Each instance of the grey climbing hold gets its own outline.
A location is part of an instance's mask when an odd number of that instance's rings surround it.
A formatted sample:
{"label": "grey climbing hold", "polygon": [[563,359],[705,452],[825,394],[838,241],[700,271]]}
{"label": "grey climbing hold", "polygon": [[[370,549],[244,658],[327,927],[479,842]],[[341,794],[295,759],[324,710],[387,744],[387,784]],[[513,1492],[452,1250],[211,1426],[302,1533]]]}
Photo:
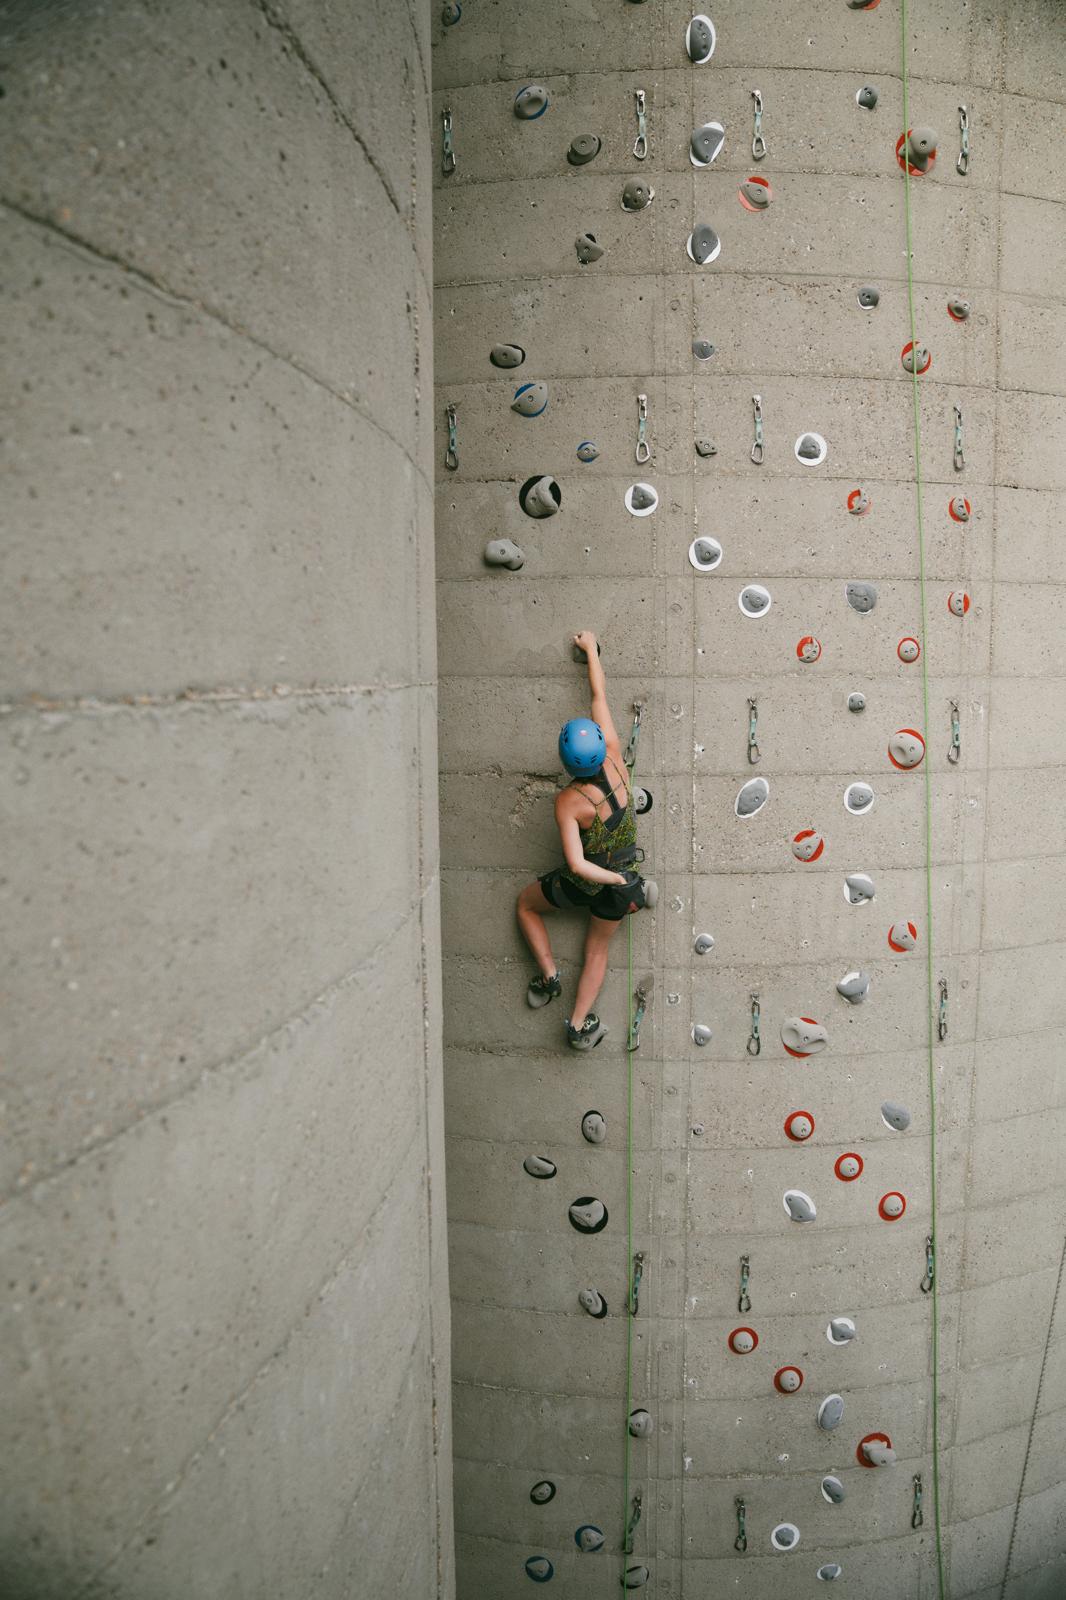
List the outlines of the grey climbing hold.
{"label": "grey climbing hold", "polygon": [[706,167],[713,163],[723,148],[725,130],[721,123],[713,121],[693,129],[690,139],[690,161],[695,167]]}
{"label": "grey climbing hold", "polygon": [[555,515],[561,505],[561,490],[555,480],[549,475],[543,475],[525,480],[519,491],[519,505],[526,515],[535,518],[546,518]]}
{"label": "grey climbing hold", "polygon": [[767,613],[772,603],[770,592],[762,585],[752,584],[746,586],[740,593],[738,597],[738,604],[743,614],[750,618],[760,617]]}
{"label": "grey climbing hold", "polygon": [[817,1213],[815,1204],[811,1197],[802,1191],[794,1190],[786,1190],[783,1199],[783,1207],[791,1220],[802,1223],[809,1222],[816,1220]]}
{"label": "grey climbing hold", "polygon": [[836,988],[838,993],[852,1005],[857,1005],[865,1001],[868,995],[871,981],[869,975],[859,969],[848,971],[837,983]]}
{"label": "grey climbing hold", "polygon": [[846,1317],[835,1317],[829,1322],[826,1332],[827,1338],[831,1344],[839,1346],[849,1343],[857,1337],[857,1330],[853,1320]]}
{"label": "grey climbing hold", "polygon": [[843,803],[848,812],[854,814],[864,814],[873,808],[875,801],[875,793],[869,784],[860,781],[849,784],[845,790]]}
{"label": "grey climbing hold", "polygon": [[550,1179],[556,1177],[557,1169],[555,1164],[547,1158],[542,1156],[529,1156],[522,1162],[525,1172],[532,1177],[540,1179]]}
{"label": "grey climbing hold", "polygon": [[462,8],[457,0],[447,0],[442,8],[441,19],[444,27],[454,26],[461,20]]}
{"label": "grey climbing hold", "polygon": [[794,447],[794,451],[797,458],[803,465],[816,465],[824,461],[827,455],[827,445],[825,439],[819,434],[811,432],[806,432],[797,439]]}
{"label": "grey climbing hold", "polygon": [[738,817],[745,818],[755,815],[767,802],[769,795],[769,783],[764,777],[758,777],[747,781],[738,792],[735,802],[735,813]]}
{"label": "grey climbing hold", "polygon": [[643,482],[639,482],[630,486],[625,493],[624,502],[627,510],[633,515],[639,517],[651,515],[657,508],[659,501],[658,493],[653,485]]}
{"label": "grey climbing hold", "polygon": [[517,117],[526,120],[532,120],[542,115],[547,108],[549,99],[548,90],[541,85],[531,83],[519,90],[514,99],[514,112]]}
{"label": "grey climbing hold", "polygon": [[920,765],[925,753],[925,742],[916,730],[905,728],[896,731],[889,740],[888,751],[890,758],[896,766],[904,770],[910,770]]}
{"label": "grey climbing hold", "polygon": [[606,1318],[608,1311],[607,1303],[599,1292],[592,1288],[583,1288],[578,1295],[578,1301],[584,1311],[593,1319],[600,1320]]}
{"label": "grey climbing hold", "polygon": [[540,1583],[549,1581],[554,1575],[554,1567],[550,1560],[542,1555],[528,1558],[525,1564],[526,1573],[534,1581]]}
{"label": "grey climbing hold", "polygon": [[577,166],[588,164],[598,155],[602,147],[602,142],[599,136],[589,133],[578,134],[572,141],[567,152],[567,160],[570,165]]}
{"label": "grey climbing hold", "polygon": [[569,1206],[568,1214],[571,1224],[576,1230],[585,1233],[596,1233],[602,1231],[608,1220],[608,1212],[603,1202],[593,1197],[580,1197]]}
{"label": "grey climbing hold", "polygon": [[902,353],[901,359],[904,370],[911,373],[924,371],[930,363],[931,357],[929,349],[919,342],[915,342]]}
{"label": "grey climbing hold", "polygon": [[848,604],[855,610],[861,614],[868,614],[876,607],[878,596],[877,586],[867,582],[848,582],[845,587],[845,593]]}
{"label": "grey climbing hold", "polygon": [[[833,1431],[842,1423],[844,1412],[844,1400],[839,1394],[834,1393],[826,1397],[820,1404],[817,1415],[817,1423],[819,1428],[827,1432]],[[843,1500],[843,1491],[839,1499]]]}
{"label": "grey climbing hold", "polygon": [[849,904],[855,905],[872,902],[875,897],[875,888],[873,880],[868,875],[860,873],[846,874],[844,889],[845,898]]}
{"label": "grey climbing hold", "polygon": [[580,264],[584,265],[593,263],[601,259],[605,253],[604,247],[599,244],[592,232],[586,232],[579,235],[575,242],[575,249]]}
{"label": "grey climbing hold", "polygon": [[890,1444],[886,1444],[883,1440],[867,1440],[862,1445],[862,1452],[869,1464],[874,1467],[881,1467],[890,1465],[895,1461],[896,1457],[895,1451]]}
{"label": "grey climbing hold", "polygon": [[792,852],[796,860],[807,862],[819,859],[823,852],[825,841],[823,836],[814,829],[804,829],[794,836],[792,842]]}
{"label": "grey climbing hold", "polygon": [[913,950],[917,943],[917,931],[914,923],[908,921],[894,923],[890,928],[888,934],[888,942],[893,949],[901,952]]}
{"label": "grey climbing hold", "polygon": [[775,1549],[782,1551],[794,1549],[800,1541],[800,1532],[796,1525],[789,1523],[780,1523],[771,1531],[771,1542]]}
{"label": "grey climbing hold", "polygon": [[649,1412],[643,1408],[637,1408],[630,1413],[628,1421],[628,1431],[632,1437],[643,1439],[650,1437],[654,1430],[653,1420]]}
{"label": "grey climbing hold", "polygon": [[707,955],[714,947],[715,941],[712,935],[708,933],[702,933],[696,936],[694,943],[694,950],[697,955]]}
{"label": "grey climbing hold", "polygon": [[521,569],[524,563],[524,553],[513,541],[505,539],[497,539],[487,542],[483,555],[484,561],[491,566],[501,566],[516,571]]}
{"label": "grey climbing hold", "polygon": [[953,297],[948,303],[948,310],[953,319],[957,321],[965,321],[970,317],[972,308],[971,302],[959,297]]}
{"label": "grey climbing hold", "polygon": [[696,1045],[702,1047],[710,1043],[713,1036],[712,1030],[709,1026],[702,1024],[694,1024],[691,1031],[693,1040]]}
{"label": "grey climbing hold", "polygon": [[848,507],[850,514],[857,516],[865,515],[870,508],[870,498],[864,491],[859,491],[853,499],[849,496]]}
{"label": "grey climbing hold", "polygon": [[859,713],[865,710],[866,706],[866,697],[861,691],[854,691],[848,694],[847,703],[847,709],[853,713]]}
{"label": "grey climbing hold", "polygon": [[918,659],[920,652],[920,647],[917,639],[910,635],[901,639],[897,648],[897,653],[901,661],[908,664]]}
{"label": "grey climbing hold", "polygon": [[694,339],[691,346],[693,355],[697,360],[704,361],[711,359],[716,354],[716,348],[711,341],[704,339]]}
{"label": "grey climbing hold", "polygon": [[935,157],[938,136],[934,128],[926,126],[912,128],[907,138],[907,156],[910,164],[923,172],[927,170],[931,158]]}
{"label": "grey climbing hold", "polygon": [[880,1106],[882,1119],[888,1127],[896,1131],[905,1131],[911,1124],[911,1113],[907,1107],[899,1103],[887,1101]]}
{"label": "grey climbing hold", "polygon": [[598,458],[599,452],[597,447],[593,441],[583,441],[577,448],[576,452],[578,459],[584,463],[590,463],[594,461]]}
{"label": "grey climbing hold", "polygon": [[622,208],[629,212],[635,212],[646,208],[654,198],[655,191],[651,186],[639,179],[631,178],[625,184],[621,199]]}
{"label": "grey climbing hold", "polygon": [[836,1579],[842,1575],[842,1567],[839,1563],[832,1562],[821,1565],[817,1570],[816,1576],[819,1581],[831,1581]]}
{"label": "grey climbing hold", "polygon": [[823,1496],[828,1503],[838,1505],[843,1503],[846,1497],[845,1489],[840,1479],[833,1475],[826,1475],[821,1482],[821,1491]]}
{"label": "grey climbing hold", "polygon": [[556,1493],[556,1485],[549,1480],[541,1480],[531,1488],[529,1498],[534,1504],[545,1504],[551,1501]]}
{"label": "grey climbing hold", "polygon": [[748,180],[740,186],[739,193],[743,200],[750,206],[759,210],[767,210],[772,201],[772,195],[767,184]]}
{"label": "grey climbing hold", "polygon": [[604,1547],[605,1537],[601,1529],[593,1525],[583,1525],[575,1531],[575,1542],[581,1552],[586,1553],[598,1551]]}
{"label": "grey climbing hold", "polygon": [[584,1114],[581,1123],[581,1132],[585,1140],[591,1144],[601,1144],[606,1140],[607,1127],[606,1120],[602,1113],[597,1110],[590,1110]]}
{"label": "grey climbing hold", "polygon": [[[642,787],[634,787],[633,796],[634,809],[639,816],[653,809],[653,797],[651,792]],[[651,905],[650,900],[645,903]]]}
{"label": "grey climbing hold", "polygon": [[690,234],[686,246],[689,257],[698,264],[706,264],[716,259],[720,253],[721,241],[715,230],[709,224],[699,223]]}
{"label": "grey climbing hold", "polygon": [[779,1370],[775,1377],[775,1385],[781,1393],[794,1393],[799,1391],[803,1381],[802,1373],[794,1367],[788,1366]]}
{"label": "grey climbing hold", "polygon": [[858,292],[858,304],[864,309],[872,309],[878,307],[880,296],[879,289],[873,286],[862,286]]}
{"label": "grey climbing hold", "polygon": [[963,496],[957,496],[951,500],[950,510],[953,517],[956,521],[964,523],[968,521],[971,513],[968,501]]}
{"label": "grey climbing hold", "polygon": [[695,64],[704,64],[712,57],[716,43],[715,27],[707,14],[695,14],[687,26],[685,44],[689,59]]}
{"label": "grey climbing hold", "polygon": [[792,1112],[786,1120],[784,1126],[787,1137],[796,1142],[802,1142],[811,1137],[815,1129],[815,1123],[813,1117],[807,1112]]}
{"label": "grey climbing hold", "polygon": [[717,454],[717,447],[715,443],[709,439],[703,438],[695,439],[695,448],[698,455],[705,458]]}
{"label": "grey climbing hold", "polygon": [[548,405],[548,386],[543,380],[537,380],[521,385],[516,391],[510,409],[525,417],[535,417],[541,415]]}
{"label": "grey climbing hold", "polygon": [[491,363],[498,368],[514,368],[519,366],[525,361],[526,353],[523,348],[514,344],[501,343],[492,347],[489,358]]}
{"label": "grey climbing hold", "polygon": [[781,1024],[780,1035],[783,1046],[789,1054],[804,1058],[822,1052],[828,1046],[828,1036],[825,1027],[813,1019],[800,1016],[793,1016],[785,1019]]}
{"label": "grey climbing hold", "polygon": [[850,1182],[858,1178],[863,1169],[862,1159],[854,1152],[846,1152],[839,1157],[834,1165],[836,1175],[841,1181]]}
{"label": "grey climbing hold", "polygon": [[691,565],[698,571],[707,572],[714,570],[720,563],[723,557],[722,547],[717,540],[704,536],[695,538],[689,548],[688,558]]}
{"label": "grey climbing hold", "polygon": [[646,1586],[651,1576],[647,1565],[638,1565],[627,1568],[621,1581],[623,1587],[628,1590],[633,1590]]}
{"label": "grey climbing hold", "polygon": [[879,98],[877,89],[870,85],[863,85],[856,93],[856,103],[862,108],[873,110],[876,106]]}

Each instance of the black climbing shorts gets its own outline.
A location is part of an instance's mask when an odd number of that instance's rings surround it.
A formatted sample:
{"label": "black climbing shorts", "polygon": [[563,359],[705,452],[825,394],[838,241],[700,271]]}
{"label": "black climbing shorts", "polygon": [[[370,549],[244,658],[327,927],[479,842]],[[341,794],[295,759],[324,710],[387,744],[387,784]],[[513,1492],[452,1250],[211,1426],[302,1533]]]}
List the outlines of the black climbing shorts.
{"label": "black climbing shorts", "polygon": [[566,877],[564,868],[557,868],[539,877],[538,882],[547,900],[558,909],[587,909],[594,915],[606,921],[621,921],[627,914],[632,903],[641,904],[642,896],[638,883],[622,885],[604,885],[591,894],[585,893]]}

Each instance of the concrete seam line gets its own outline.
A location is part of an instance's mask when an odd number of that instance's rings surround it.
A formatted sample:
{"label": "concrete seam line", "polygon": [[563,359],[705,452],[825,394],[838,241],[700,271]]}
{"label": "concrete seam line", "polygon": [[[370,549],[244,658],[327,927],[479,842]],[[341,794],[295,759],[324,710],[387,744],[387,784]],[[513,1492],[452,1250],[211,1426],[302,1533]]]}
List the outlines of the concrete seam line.
{"label": "concrete seam line", "polygon": [[261,688],[220,688],[203,690],[189,689],[161,694],[127,694],[111,698],[100,696],[65,698],[35,694],[0,702],[0,717],[76,713],[102,716],[130,711],[167,709],[228,707],[290,701],[311,703],[326,700],[364,699],[384,694],[405,693],[433,688],[432,683],[412,682],[335,685],[298,688],[280,684]]}

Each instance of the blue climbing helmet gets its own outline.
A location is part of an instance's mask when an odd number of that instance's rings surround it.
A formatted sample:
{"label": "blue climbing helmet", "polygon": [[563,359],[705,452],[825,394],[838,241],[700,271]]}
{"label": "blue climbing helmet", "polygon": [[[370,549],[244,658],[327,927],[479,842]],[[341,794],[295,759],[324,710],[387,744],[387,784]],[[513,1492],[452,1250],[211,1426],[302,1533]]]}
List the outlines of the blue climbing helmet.
{"label": "blue climbing helmet", "polygon": [[587,718],[574,718],[567,722],[561,730],[558,743],[559,756],[566,771],[573,777],[590,777],[599,771],[603,765],[606,753],[606,741],[603,731],[597,723]]}

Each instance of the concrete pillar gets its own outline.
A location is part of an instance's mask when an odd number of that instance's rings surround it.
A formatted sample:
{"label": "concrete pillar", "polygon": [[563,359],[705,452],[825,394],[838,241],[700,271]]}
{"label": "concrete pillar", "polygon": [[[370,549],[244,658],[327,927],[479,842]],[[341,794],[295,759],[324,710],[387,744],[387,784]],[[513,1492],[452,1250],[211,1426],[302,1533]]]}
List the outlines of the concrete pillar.
{"label": "concrete pillar", "polygon": [[438,891],[431,512],[428,20],[424,9],[285,0],[39,5],[6,5],[2,41],[5,555],[3,606],[6,1080],[1,1589],[18,1598],[441,1595],[451,1594],[447,1304],[439,1075]]}
{"label": "concrete pillar", "polygon": [[[663,1],[584,5],[473,5],[435,35],[437,494],[446,1066],[452,1252],[459,1597],[526,1595],[526,1559],[546,1556],[567,1593],[618,1594],[626,1417],[626,933],[618,938],[600,1009],[612,1032],[590,1059],[568,1053],[561,1034],[580,959],[580,919],[557,918],[565,997],[542,1012],[523,1004],[530,967],[512,922],[515,890],[560,858],[552,817],[558,725],[588,708],[568,637],[583,626],[600,633],[615,721],[647,702],[636,775],[655,795],[641,835],[663,894],[656,916],[635,919],[633,982],[650,979],[651,1005],[633,1067],[633,1247],[646,1253],[640,1316],[632,1324],[632,1402],[652,1411],[654,1436],[630,1442],[629,1489],[644,1493],[633,1564],[648,1563],[654,1596],[808,1594],[829,1562],[865,1597],[938,1595],[933,1508],[933,1303],[919,1288],[932,1218],[932,1110],[938,1187],[939,1465],[945,1596],[1056,1594],[1063,1583],[1063,1319],[1051,1313],[1063,1242],[1063,1007],[1063,647],[1063,181],[1066,25],[1051,0],[911,0],[909,123],[939,130],[936,165],[912,183],[916,326],[934,361],[919,381],[927,622],[922,619],[906,275],[899,5],[715,3],[716,53],[703,67],[685,56],[686,9]],[[539,522],[522,514],[519,486],[545,472],[561,485],[560,513]],[[829,1047],[805,1060],[785,1053],[780,1030],[788,1017],[816,1018]],[[714,119],[725,126],[725,149],[708,169],[689,164],[691,130]],[[590,1194],[606,1202],[610,1223],[592,1238],[569,1227],[568,1204]],[[925,765],[901,771],[888,758],[890,736],[908,726],[925,734]],[[769,803],[747,821],[733,812],[740,785],[756,774],[769,781]],[[684,246],[699,221],[721,235],[720,257],[697,267]],[[509,409],[517,385],[547,382],[548,410],[528,419]],[[867,1470],[855,1452],[876,1431],[891,1436],[896,1464]],[[525,552],[520,572],[483,564],[485,541],[504,537]],[[658,511],[634,520],[622,498],[638,478],[656,485]],[[724,558],[711,573],[689,565],[693,537],[718,539]],[[651,462],[636,466],[637,394],[648,395]],[[517,118],[514,96],[532,82],[549,92],[544,115]],[[773,204],[754,215],[737,194],[753,175],[770,181]],[[835,986],[853,968],[870,975],[869,999],[853,1007]],[[444,472],[446,403],[457,405],[459,469]],[[737,597],[750,582],[768,587],[773,607],[749,620]],[[828,459],[807,466],[793,448],[807,430],[825,436]],[[846,1402],[839,1430],[817,1428],[818,1403],[834,1391]],[[634,159],[636,91],[646,95],[649,157]],[[635,177],[656,190],[651,205],[630,215],[619,202]],[[877,585],[877,609],[861,615],[845,597],[850,581]],[[583,132],[603,140],[591,163],[569,165],[567,147]],[[590,1107],[607,1117],[607,1143],[587,1145],[579,1123]],[[525,348],[521,367],[495,371],[488,353],[500,341]],[[441,175],[441,115],[450,110],[457,170]],[[871,875],[875,901],[847,904],[845,874]],[[956,172],[961,104],[972,125],[969,174]],[[752,158],[754,89],[762,93],[766,159]],[[815,1222],[788,1219],[786,1189],[814,1198]],[[587,1284],[607,1298],[609,1317],[594,1321],[576,1300]],[[754,394],[764,407],[765,463],[752,462]],[[574,1542],[581,1524],[604,1529],[606,1550],[585,1555]],[[810,829],[826,839],[815,860],[796,859],[792,839]],[[559,1176],[537,1182],[522,1171],[526,1155],[547,1155]],[[799,1547],[778,1554],[769,1535],[783,1521],[800,1528]],[[751,1355],[732,1354],[727,1337],[740,1324],[759,1334]],[[589,230],[607,253],[583,267],[573,241]],[[814,1115],[810,1139],[790,1140],[784,1124],[796,1110]],[[761,1004],[762,1054],[747,1054],[753,992]],[[757,701],[760,764],[747,762],[749,700]],[[805,1374],[799,1392],[779,1393],[773,1374],[791,1364]],[[964,470],[953,470],[954,406],[964,414]],[[847,785],[871,785],[874,808],[845,809]],[[740,1256],[749,1256],[751,1311],[738,1312]],[[735,1498],[746,1501],[748,1552],[736,1552]],[[858,1338],[830,1344],[830,1318],[853,1318]],[[925,1525],[911,1529],[914,1474],[922,1474]],[[910,1109],[905,1132],[881,1119],[883,1101]],[[889,929],[911,921],[917,948],[892,948]],[[947,1038],[935,1031],[940,979],[948,984]],[[950,763],[952,701],[958,703],[962,758]],[[884,1221],[878,1201],[903,1193],[904,1215]],[[839,1507],[819,1492],[830,1472],[846,1487]],[[848,1151],[863,1162],[854,1182],[834,1170]],[[555,1497],[531,1504],[530,1487],[546,1478]],[[869,496],[869,516],[850,514],[852,491]],[[968,321],[947,314],[953,297],[972,302]],[[932,818],[927,907],[926,774]]]}

